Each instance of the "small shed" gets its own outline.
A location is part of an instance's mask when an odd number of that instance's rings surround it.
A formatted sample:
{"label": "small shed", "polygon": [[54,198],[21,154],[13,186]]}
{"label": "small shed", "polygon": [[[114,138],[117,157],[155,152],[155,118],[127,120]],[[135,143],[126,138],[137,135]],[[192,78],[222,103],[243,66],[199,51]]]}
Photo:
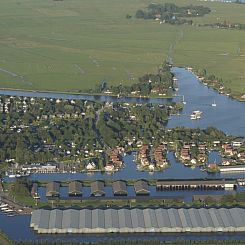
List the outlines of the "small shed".
{"label": "small shed", "polygon": [[138,195],[149,195],[150,193],[148,183],[146,180],[139,180],[134,183],[134,188],[137,196]]}
{"label": "small shed", "polygon": [[60,193],[60,183],[58,182],[52,181],[54,182],[49,182],[46,186],[46,196],[49,197],[59,197]]}
{"label": "small shed", "polygon": [[73,181],[69,183],[69,192],[68,190],[69,196],[81,196],[82,194],[82,183],[79,181]]}
{"label": "small shed", "polygon": [[105,195],[104,188],[105,185],[103,181],[95,181],[91,183],[91,196],[103,196]]}
{"label": "small shed", "polygon": [[127,186],[125,181],[119,180],[112,183],[113,192],[115,196],[126,196],[127,194]]}

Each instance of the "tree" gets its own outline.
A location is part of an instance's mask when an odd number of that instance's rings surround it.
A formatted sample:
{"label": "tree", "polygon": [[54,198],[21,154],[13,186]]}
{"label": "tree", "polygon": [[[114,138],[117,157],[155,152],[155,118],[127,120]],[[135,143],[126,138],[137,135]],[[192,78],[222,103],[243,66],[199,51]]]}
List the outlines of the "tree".
{"label": "tree", "polygon": [[140,10],[137,10],[136,12],[136,16],[135,14],[136,18],[144,18],[145,16],[145,15],[144,11]]}

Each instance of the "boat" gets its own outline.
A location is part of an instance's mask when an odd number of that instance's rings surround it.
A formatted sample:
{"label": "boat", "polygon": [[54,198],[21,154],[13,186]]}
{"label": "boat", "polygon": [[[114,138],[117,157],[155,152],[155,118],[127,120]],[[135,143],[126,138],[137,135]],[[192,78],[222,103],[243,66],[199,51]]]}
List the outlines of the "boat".
{"label": "boat", "polygon": [[0,207],[0,209],[3,208],[7,207],[9,205],[7,204],[1,204]]}
{"label": "boat", "polygon": [[5,207],[1,208],[1,212],[2,211],[5,212],[3,211],[10,209],[8,207]]}
{"label": "boat", "polygon": [[182,103],[185,104],[186,104],[185,98],[183,94],[182,99]]}
{"label": "boat", "polygon": [[194,120],[201,119],[202,112],[198,110],[195,111],[194,110],[190,116],[191,120]]}
{"label": "boat", "polygon": [[212,107],[216,107],[216,104],[215,99],[212,104]]}

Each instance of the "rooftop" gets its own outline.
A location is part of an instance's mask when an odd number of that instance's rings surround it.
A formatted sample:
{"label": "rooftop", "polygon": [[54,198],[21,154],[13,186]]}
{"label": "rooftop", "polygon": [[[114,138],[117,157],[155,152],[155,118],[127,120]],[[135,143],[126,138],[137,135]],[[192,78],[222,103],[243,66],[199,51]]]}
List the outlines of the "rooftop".
{"label": "rooftop", "polygon": [[30,226],[39,233],[103,233],[118,232],[122,233],[143,232],[222,232],[245,232],[245,209],[240,207],[226,208],[215,208],[146,208],[142,209],[138,208],[130,209],[125,208],[117,209],[110,208],[108,209],[85,209],[77,210],[73,209],[61,210],[58,209],[50,210],[41,209],[33,211],[31,218]]}

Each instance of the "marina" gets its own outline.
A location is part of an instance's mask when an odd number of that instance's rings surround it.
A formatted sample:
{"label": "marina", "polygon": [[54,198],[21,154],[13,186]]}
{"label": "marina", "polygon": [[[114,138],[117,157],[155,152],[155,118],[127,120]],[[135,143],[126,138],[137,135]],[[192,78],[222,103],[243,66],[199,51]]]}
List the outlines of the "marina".
{"label": "marina", "polygon": [[[240,136],[245,136],[245,125],[240,122],[245,121],[245,107],[243,103],[234,100],[218,93],[199,82],[195,75],[182,68],[172,68],[175,75],[178,80],[179,94],[184,95],[183,99],[186,103],[179,116],[172,115],[167,125],[169,129],[179,126],[195,128],[205,128],[214,125],[228,134]],[[170,151],[167,154],[167,158],[170,163],[170,167],[163,171],[152,172],[138,171],[134,161],[135,157],[135,152],[130,153],[123,158],[125,166],[122,170],[109,175],[103,172],[81,173],[32,173],[27,179],[34,181],[51,181],[94,180],[114,180],[147,179],[154,178],[164,180],[173,179],[178,180],[182,179],[186,180],[207,178],[208,180],[229,178],[234,179],[240,178],[239,185],[236,190],[238,192],[243,192],[243,188],[242,184],[245,177],[245,171],[210,173],[204,172],[198,167],[193,169],[186,167],[175,158],[174,153]],[[0,227],[12,240],[25,239],[36,241],[44,239],[51,241],[57,240],[96,241],[100,241],[104,239],[137,239],[137,235],[123,234],[115,237],[113,234],[95,235],[91,236],[87,235],[80,236],[75,234],[66,236],[61,235],[54,237],[51,235],[40,236],[29,228],[31,217],[30,215],[20,215],[9,217],[1,212],[0,213],[1,222]],[[33,96],[69,99],[81,99],[105,101],[119,101],[115,97],[91,96],[81,97],[77,95],[50,93],[42,93],[1,90],[0,94],[7,94],[19,96]],[[193,189],[186,191],[178,190],[162,193],[161,199],[165,196],[183,197],[185,201],[191,201],[193,195],[199,195],[202,193],[206,195],[225,195],[233,192],[235,190],[209,190],[201,191]],[[205,234],[187,234],[178,234],[181,239],[190,240],[201,239],[199,240],[213,239],[224,240],[239,239],[244,240],[244,235],[239,233],[225,234],[220,235],[216,233],[207,237]],[[157,103],[162,104],[173,101],[170,99],[164,99],[154,98],[150,99],[138,98],[120,98],[120,101],[124,101],[130,103]],[[172,234],[158,235],[154,234],[154,239],[161,241],[174,240],[176,235]],[[203,113],[201,120],[190,120],[190,115],[197,109]],[[90,187],[82,187],[82,196],[87,199],[90,195]],[[68,187],[60,187],[60,198],[68,196]],[[105,187],[105,198],[109,198],[114,195],[112,188]],[[46,200],[46,192],[45,188],[39,188],[39,193],[40,200]],[[149,186],[150,193],[149,198],[156,196],[156,188]],[[140,239],[150,240],[153,235],[141,233]],[[218,157],[212,153],[208,162],[214,162]],[[131,197],[134,189],[130,187],[127,191],[127,197]],[[215,99],[218,106],[214,108],[209,103]],[[15,233],[13,227],[19,227],[18,235]],[[180,101],[180,97],[176,96],[173,100]],[[7,177],[5,181],[11,181],[14,179]]]}

